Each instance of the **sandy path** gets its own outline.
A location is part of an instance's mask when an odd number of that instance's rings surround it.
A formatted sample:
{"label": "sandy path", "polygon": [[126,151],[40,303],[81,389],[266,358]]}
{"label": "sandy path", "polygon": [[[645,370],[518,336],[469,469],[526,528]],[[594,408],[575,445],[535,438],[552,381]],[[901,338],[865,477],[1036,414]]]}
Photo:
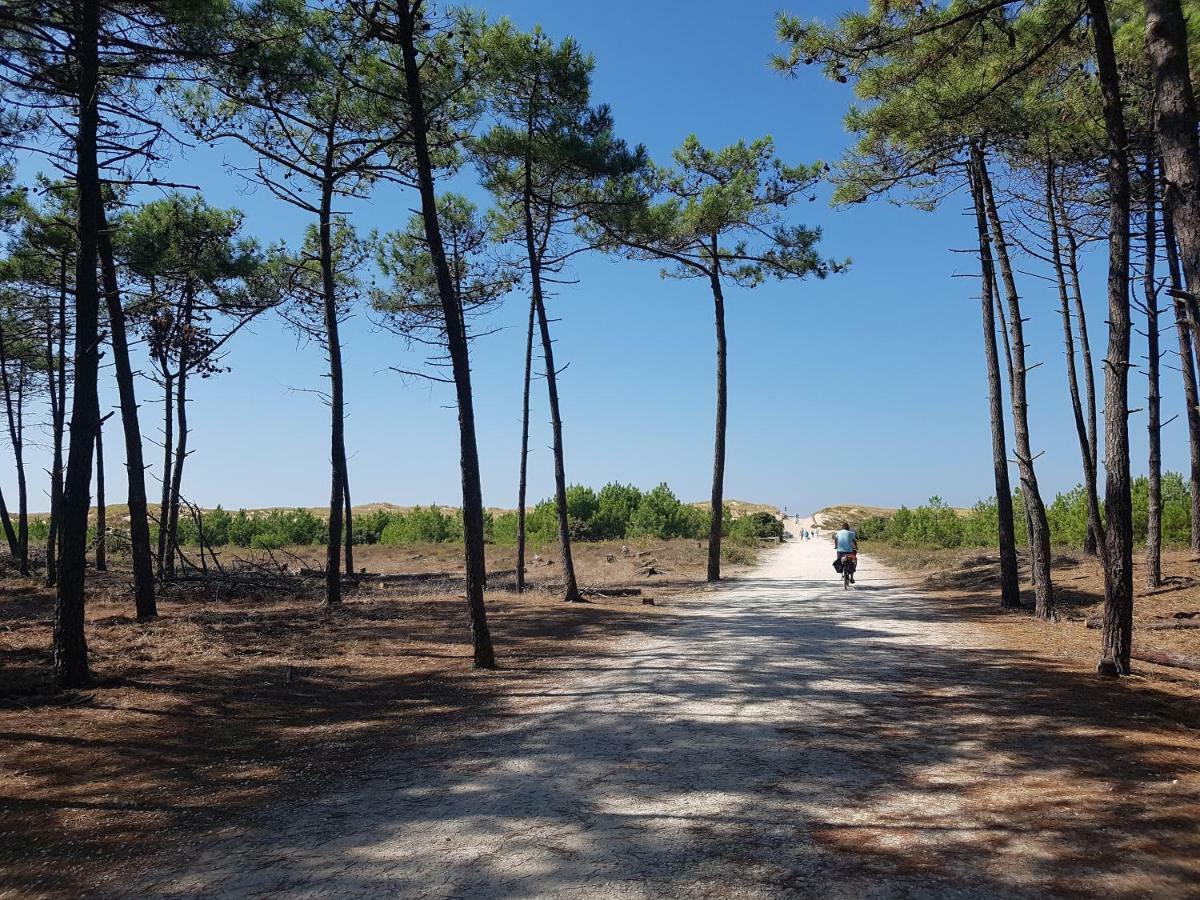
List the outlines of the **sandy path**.
{"label": "sandy path", "polygon": [[[619,643],[612,654],[523,690],[507,715],[462,743],[451,759],[383,760],[371,773],[319,802],[264,811],[262,820],[212,844],[183,867],[129,891],[137,896],[527,898],[1040,896],[1056,876],[1072,810],[1029,812],[1021,779],[1043,777],[1048,766],[1028,766],[998,679],[973,677],[985,652],[976,626],[958,621],[865,559],[856,591],[845,592],[831,569],[828,537],[773,550],[752,576],[680,604],[680,615]],[[980,794],[979,787],[1008,784],[1012,790]],[[1104,883],[1120,890],[1119,871]]]}

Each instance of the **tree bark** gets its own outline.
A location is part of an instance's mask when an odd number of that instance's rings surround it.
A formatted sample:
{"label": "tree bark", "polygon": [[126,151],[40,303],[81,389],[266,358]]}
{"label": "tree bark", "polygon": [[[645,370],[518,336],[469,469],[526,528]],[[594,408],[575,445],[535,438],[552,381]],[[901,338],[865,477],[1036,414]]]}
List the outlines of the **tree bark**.
{"label": "tree bark", "polygon": [[530,409],[530,393],[532,370],[532,354],[536,307],[531,297],[528,319],[523,387],[522,414],[521,453],[519,473],[517,520],[516,590],[518,594],[523,593],[525,585],[526,533],[527,479]]}
{"label": "tree bark", "polygon": [[1082,405],[1076,362],[1074,330],[1071,320],[1071,309],[1058,222],[1058,215],[1054,198],[1054,163],[1051,157],[1047,163],[1045,201],[1053,264],[1059,295],[1066,359],[1069,392],[1081,455],[1088,516],[1087,536],[1090,540],[1085,539],[1085,549],[1094,554],[1099,545],[1098,536],[1103,532],[1098,501],[1096,459]]}
{"label": "tree bark", "polygon": [[1180,256],[1186,288],[1193,296],[1200,292],[1200,143],[1197,136],[1197,112],[1189,65],[1187,28],[1180,0],[1145,0],[1146,20],[1146,49],[1154,85],[1155,107],[1155,133],[1160,150],[1166,184],[1166,195],[1180,249]]}
{"label": "tree bark", "polygon": [[116,268],[103,198],[97,210],[97,246],[104,283],[115,372],[118,387],[121,415],[125,439],[128,486],[128,507],[136,614],[139,621],[149,620],[157,616],[153,559],[149,530],[144,461],[133,373],[127,339],[124,310],[121,302]]}
{"label": "tree bark", "polygon": [[1012,368],[1010,374],[1010,387],[1014,429],[1015,451],[1028,521],[1032,579],[1035,593],[1035,614],[1041,619],[1052,619],[1055,614],[1050,565],[1051,557],[1049,527],[1036,475],[1028,423],[1027,372],[1021,308],[1009,255],[983,152],[977,145],[973,150],[980,182],[1009,309],[1009,326],[1011,333]]}
{"label": "tree bark", "polygon": [[1105,0],[1087,0],[1096,52],[1097,70],[1108,144],[1109,242],[1108,292],[1109,338],[1104,379],[1106,552],[1104,556],[1105,580],[1105,604],[1099,673],[1110,675],[1128,674],[1132,636],[1133,597],[1132,578],[1133,537],[1128,422],[1128,374],[1130,351],[1129,267],[1130,195],[1126,131],[1120,93],[1120,79]]}
{"label": "tree bark", "polygon": [[52,450],[50,515],[46,548],[46,586],[54,586],[57,581],[57,556],[59,533],[59,521],[63,484],[63,431],[65,422],[66,354],[66,320],[67,290],[66,259],[64,255],[60,264],[58,316],[58,358],[55,360],[54,335],[53,325],[48,325],[47,344],[47,364],[48,384],[51,406]]}
{"label": "tree bark", "polygon": [[24,379],[23,365],[19,364],[18,383],[14,386],[9,376],[10,361],[8,357],[5,330],[0,326],[0,382],[3,388],[8,429],[15,462],[18,486],[18,514],[16,559],[20,575],[29,576],[28,551],[28,507],[27,484],[23,459],[23,429],[21,424],[23,400],[22,384]]}
{"label": "tree bark", "polygon": [[723,522],[723,485],[726,449],[727,409],[727,348],[724,315],[724,298],[719,273],[716,269],[715,234],[714,236],[713,271],[709,277],[714,303],[714,316],[716,339],[716,398],[713,473],[712,477],[709,538],[707,566],[707,581],[712,582],[720,581],[721,545]]}
{"label": "tree bark", "polygon": [[428,125],[415,42],[415,31],[420,15],[421,1],[400,0],[397,5],[399,41],[403,57],[406,97],[412,122],[413,147],[425,234],[434,267],[446,325],[447,347],[451,359],[459,414],[460,452],[463,493],[463,512],[467,600],[475,667],[495,668],[495,657],[485,612],[483,595],[486,575],[483,510],[470,374],[469,351],[465,325],[445,255],[438,216],[432,163],[427,138]]}
{"label": "tree bark", "polygon": [[988,388],[990,425],[992,438],[993,464],[998,516],[998,541],[1001,582],[1001,606],[1005,608],[1020,608],[1020,594],[1011,484],[1009,479],[1003,401],[1003,391],[996,336],[995,302],[993,288],[995,282],[994,266],[983,198],[977,174],[973,166],[970,173],[973,204],[975,209],[981,268],[981,307]]}
{"label": "tree bark", "polygon": [[1095,509],[1094,515],[1089,511],[1089,533],[1085,545],[1085,551],[1092,555],[1098,554],[1103,544],[1103,523],[1099,512],[1098,481],[1099,464],[1098,449],[1098,418],[1093,359],[1091,353],[1085,306],[1083,302],[1079,270],[1077,237],[1068,217],[1064,199],[1059,194],[1058,203],[1062,226],[1067,238],[1067,261],[1078,332],[1081,361],[1083,365],[1087,415],[1087,435],[1091,458],[1091,470],[1095,475],[1088,501],[1090,510]]}
{"label": "tree bark", "polygon": [[325,604],[331,606],[341,602],[341,548],[344,504],[346,495],[345,472],[343,379],[332,243],[332,140],[329,141],[326,162],[326,176],[322,189],[320,212],[320,258],[326,339],[329,363],[331,424],[330,442],[331,472],[331,486],[327,543]]}
{"label": "tree bark", "polygon": [[62,506],[62,549],[57,587],[52,649],[54,679],[61,688],[84,687],[90,680],[86,638],[84,628],[86,546],[93,448],[98,425],[98,329],[99,289],[96,264],[101,195],[97,153],[99,71],[98,40],[100,17],[99,0],[77,0],[75,46],[77,81],[78,125],[75,137],[76,179],[78,198],[78,239],[75,288],[75,328],[74,379],[69,448]]}
{"label": "tree bark", "polygon": [[174,375],[169,371],[167,361],[163,359],[162,369],[164,392],[163,457],[161,495],[158,519],[157,562],[158,577],[161,581],[167,577],[167,557],[170,545],[168,539],[169,529],[168,525],[171,502],[171,490],[173,466],[174,436]]}
{"label": "tree bark", "polygon": [[348,464],[344,454],[342,464],[344,484],[344,525],[345,573],[349,575],[354,575],[354,566],[353,549],[354,543],[352,506],[348,476]]}
{"label": "tree bark", "polygon": [[1147,378],[1148,384],[1147,407],[1148,447],[1148,521],[1146,547],[1145,582],[1147,587],[1153,589],[1161,585],[1162,506],[1161,412],[1158,290],[1155,278],[1155,266],[1157,254],[1156,177],[1153,153],[1147,155],[1145,176],[1146,186],[1143,285],[1147,330]]}
{"label": "tree bark", "polygon": [[96,433],[95,463],[96,469],[97,523],[97,531],[95,555],[95,567],[97,571],[107,571],[106,547],[106,512],[105,477],[103,447],[103,424],[112,414],[111,412],[100,419],[99,426]]}
{"label": "tree bark", "polygon": [[176,378],[175,414],[177,425],[176,442],[171,473],[167,508],[160,512],[160,518],[165,517],[166,539],[163,568],[166,579],[173,579],[176,572],[175,563],[178,552],[178,527],[183,473],[187,452],[188,429],[187,416],[187,379],[191,361],[189,350],[194,309],[194,292],[189,284],[185,289],[184,303],[180,325],[181,337],[178,372]]}
{"label": "tree bark", "polygon": [[1169,204],[1164,196],[1163,231],[1175,317],[1185,404],[1185,418],[1188,426],[1190,456],[1189,479],[1191,516],[1190,521],[1190,546],[1193,551],[1200,551],[1200,393],[1197,386],[1197,375],[1187,301],[1180,295],[1183,285]]}

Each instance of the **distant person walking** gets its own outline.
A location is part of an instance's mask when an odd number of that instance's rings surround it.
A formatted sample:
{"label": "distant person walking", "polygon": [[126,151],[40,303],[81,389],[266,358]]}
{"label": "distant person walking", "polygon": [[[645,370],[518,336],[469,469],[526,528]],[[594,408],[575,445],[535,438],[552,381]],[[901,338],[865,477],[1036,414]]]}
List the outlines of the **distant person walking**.
{"label": "distant person walking", "polygon": [[[843,522],[842,528],[835,533],[833,541],[839,563],[849,554],[856,554],[858,549],[857,533],[850,526],[848,522]],[[854,576],[851,572],[850,582],[854,584]]]}

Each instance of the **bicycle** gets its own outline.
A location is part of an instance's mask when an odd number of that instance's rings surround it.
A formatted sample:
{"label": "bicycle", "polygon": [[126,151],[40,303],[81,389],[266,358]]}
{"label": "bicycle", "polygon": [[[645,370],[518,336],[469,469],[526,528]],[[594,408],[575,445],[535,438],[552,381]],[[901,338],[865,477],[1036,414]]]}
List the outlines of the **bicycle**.
{"label": "bicycle", "polygon": [[857,552],[845,553],[841,560],[842,566],[842,577],[844,589],[848,591],[857,567]]}

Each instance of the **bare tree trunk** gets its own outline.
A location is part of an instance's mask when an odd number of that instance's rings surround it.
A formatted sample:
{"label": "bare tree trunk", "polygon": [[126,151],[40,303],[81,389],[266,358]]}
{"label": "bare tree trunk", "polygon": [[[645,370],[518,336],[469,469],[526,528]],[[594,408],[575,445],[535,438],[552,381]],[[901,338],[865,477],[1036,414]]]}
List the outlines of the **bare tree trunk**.
{"label": "bare tree trunk", "polygon": [[707,576],[709,583],[720,580],[721,543],[723,523],[723,485],[726,449],[727,409],[727,350],[724,315],[724,301],[719,272],[715,270],[717,257],[714,246],[713,261],[714,271],[709,278],[714,302],[714,316],[716,336],[716,400],[713,471],[711,497]]}
{"label": "bare tree trunk", "polygon": [[1052,156],[1047,163],[1045,202],[1051,245],[1052,258],[1058,288],[1063,329],[1069,391],[1081,456],[1087,505],[1088,521],[1086,545],[1091,543],[1090,552],[1094,553],[1098,544],[1097,537],[1102,530],[1097,491],[1096,459],[1082,405],[1076,363],[1074,331],[1071,320],[1071,310],[1054,194],[1054,164]]}
{"label": "bare tree trunk", "polygon": [[4,329],[0,325],[0,383],[3,389],[9,435],[15,462],[18,485],[18,514],[16,559],[20,574],[29,576],[28,555],[28,506],[27,487],[23,459],[23,429],[21,425],[23,398],[22,383],[24,379],[23,365],[19,366],[18,383],[14,386],[9,376],[9,361]]}
{"label": "bare tree trunk", "polygon": [[1183,285],[1169,204],[1164,196],[1163,232],[1174,308],[1185,403],[1185,416],[1188,428],[1190,457],[1189,478],[1190,500],[1190,546],[1193,551],[1200,551],[1200,391],[1197,386],[1197,375],[1187,301],[1180,295]]}
{"label": "bare tree trunk", "polygon": [[345,571],[347,575],[354,575],[354,569],[353,546],[354,546],[353,517],[349,483],[348,482],[348,464],[343,454],[343,460],[342,464],[344,481],[344,496],[345,500],[344,513],[345,518],[344,523]]}
{"label": "bare tree trunk", "polygon": [[65,421],[65,357],[67,286],[66,273],[66,259],[64,255],[60,265],[58,317],[59,327],[58,359],[55,358],[54,328],[48,318],[47,339],[47,376],[51,410],[52,443],[53,447],[52,455],[50,495],[50,515],[46,548],[46,586],[54,586],[57,581],[58,530],[62,492],[63,464],[63,429]]}
{"label": "bare tree trunk", "polygon": [[525,590],[526,529],[527,478],[530,410],[530,393],[532,370],[532,354],[536,306],[531,298],[528,320],[523,387],[521,453],[519,473],[517,520],[516,590],[519,595]]}
{"label": "bare tree trunk", "polygon": [[556,493],[556,507],[564,583],[564,601],[573,603],[585,602],[578,588],[573,562],[567,502],[567,485],[565,471],[565,456],[560,407],[552,344],[542,288],[540,258],[535,243],[535,235],[532,217],[533,188],[530,161],[525,162],[525,233],[532,288],[532,298],[538,321],[542,344],[552,428],[552,450],[554,462]]}
{"label": "bare tree trunk", "polygon": [[1021,605],[1011,487],[1008,470],[1002,382],[997,349],[994,291],[994,268],[983,198],[977,174],[972,166],[970,174],[980,251],[981,279],[981,306],[985,355],[988,384],[990,424],[992,437],[993,463],[998,516],[998,545],[1000,558],[1001,592],[1001,607],[1017,608]]}
{"label": "bare tree trunk", "polygon": [[1106,527],[1104,626],[1098,672],[1109,675],[1128,674],[1132,637],[1133,596],[1132,577],[1133,536],[1128,423],[1128,375],[1130,352],[1129,269],[1130,193],[1126,131],[1120,93],[1120,79],[1105,0],[1087,0],[1096,52],[1098,78],[1106,127],[1108,148],[1109,240],[1108,302],[1109,312],[1109,343],[1105,366],[1105,505]]}
{"label": "bare tree trunk", "polygon": [[1155,107],[1155,132],[1160,150],[1166,183],[1166,195],[1180,249],[1180,255],[1186,288],[1193,296],[1200,292],[1200,143],[1197,136],[1198,118],[1188,59],[1188,32],[1180,0],[1145,0],[1146,20],[1146,48],[1154,85]]}
{"label": "bare tree trunk", "polygon": [[105,479],[102,432],[104,423],[114,414],[110,412],[101,418],[99,424],[96,435],[96,463],[97,521],[97,533],[95,555],[95,567],[97,571],[107,571],[106,552],[106,512]]}
{"label": "bare tree trunk", "polygon": [[1152,589],[1161,585],[1162,506],[1161,413],[1158,289],[1155,280],[1155,267],[1157,252],[1156,204],[1157,200],[1155,163],[1153,154],[1148,154],[1146,164],[1145,255],[1143,273],[1143,284],[1147,323],[1147,373],[1148,387],[1147,404],[1148,426],[1148,522],[1146,546],[1146,586]]}
{"label": "bare tree trunk", "polygon": [[102,202],[97,156],[99,70],[98,37],[100,18],[99,0],[77,0],[76,42],[78,125],[75,138],[76,180],[78,195],[78,250],[75,285],[75,329],[74,386],[70,431],[71,437],[64,486],[61,523],[62,549],[58,578],[52,650],[54,677],[60,688],[83,687],[90,679],[84,623],[86,550],[92,457],[99,416],[97,393],[99,286],[97,280],[97,234]]}
{"label": "bare tree trunk", "polygon": [[420,1],[401,0],[397,4],[399,41],[403,57],[406,97],[412,122],[413,147],[425,234],[434,266],[446,324],[447,347],[452,363],[459,414],[467,602],[476,668],[495,667],[494,651],[486,619],[483,594],[486,577],[483,510],[470,374],[469,350],[465,324],[446,259],[437,210],[433,171],[427,136],[428,125],[415,42],[415,31],[420,14]]}
{"label": "bare tree trunk", "polygon": [[158,518],[157,567],[159,580],[164,580],[167,576],[167,557],[169,550],[169,510],[171,505],[174,440],[174,375],[169,371],[167,361],[163,359],[162,370],[164,392],[163,459],[161,483],[161,497]]}
{"label": "bare tree trunk", "polygon": [[1062,226],[1067,238],[1067,261],[1078,332],[1081,360],[1083,364],[1085,392],[1087,409],[1087,436],[1091,459],[1090,465],[1095,477],[1088,500],[1090,510],[1094,507],[1096,511],[1094,517],[1089,512],[1089,533],[1085,545],[1085,551],[1092,555],[1097,554],[1102,546],[1103,523],[1099,513],[1098,484],[1099,461],[1098,452],[1098,417],[1093,359],[1091,353],[1085,306],[1083,302],[1078,260],[1078,244],[1076,235],[1067,213],[1065,202],[1060,194],[1058,198],[1059,213]]}
{"label": "bare tree trunk", "polygon": [[97,212],[97,245],[104,284],[114,362],[126,448],[126,465],[128,480],[128,508],[136,614],[139,621],[149,620],[157,616],[153,559],[149,531],[145,471],[134,379],[127,339],[124,312],[119,291],[117,274],[103,199]]}
{"label": "bare tree trunk", "polygon": [[185,289],[185,293],[180,326],[181,337],[178,373],[175,380],[175,413],[177,425],[176,443],[173,458],[167,507],[159,513],[166,531],[165,554],[163,562],[163,570],[168,581],[176,576],[175,562],[178,551],[178,527],[181,499],[182,478],[187,452],[188,429],[187,416],[187,381],[191,360],[189,343],[194,311],[194,292],[189,284]]}
{"label": "bare tree trunk", "polygon": [[332,244],[332,180],[331,176],[333,144],[330,140],[326,158],[326,178],[323,184],[320,211],[320,249],[326,338],[330,373],[331,440],[330,456],[332,472],[327,543],[325,604],[331,606],[341,602],[341,549],[343,518],[346,490],[345,475],[343,378]]}
{"label": "bare tree trunk", "polygon": [[1009,323],[1013,366],[1010,375],[1014,429],[1015,449],[1028,522],[1032,577],[1035,593],[1035,614],[1041,619],[1051,619],[1055,615],[1050,566],[1051,557],[1049,527],[1036,475],[1028,423],[1027,372],[1021,308],[1001,222],[995,201],[984,155],[979,148],[975,147],[976,164],[1009,308]]}

